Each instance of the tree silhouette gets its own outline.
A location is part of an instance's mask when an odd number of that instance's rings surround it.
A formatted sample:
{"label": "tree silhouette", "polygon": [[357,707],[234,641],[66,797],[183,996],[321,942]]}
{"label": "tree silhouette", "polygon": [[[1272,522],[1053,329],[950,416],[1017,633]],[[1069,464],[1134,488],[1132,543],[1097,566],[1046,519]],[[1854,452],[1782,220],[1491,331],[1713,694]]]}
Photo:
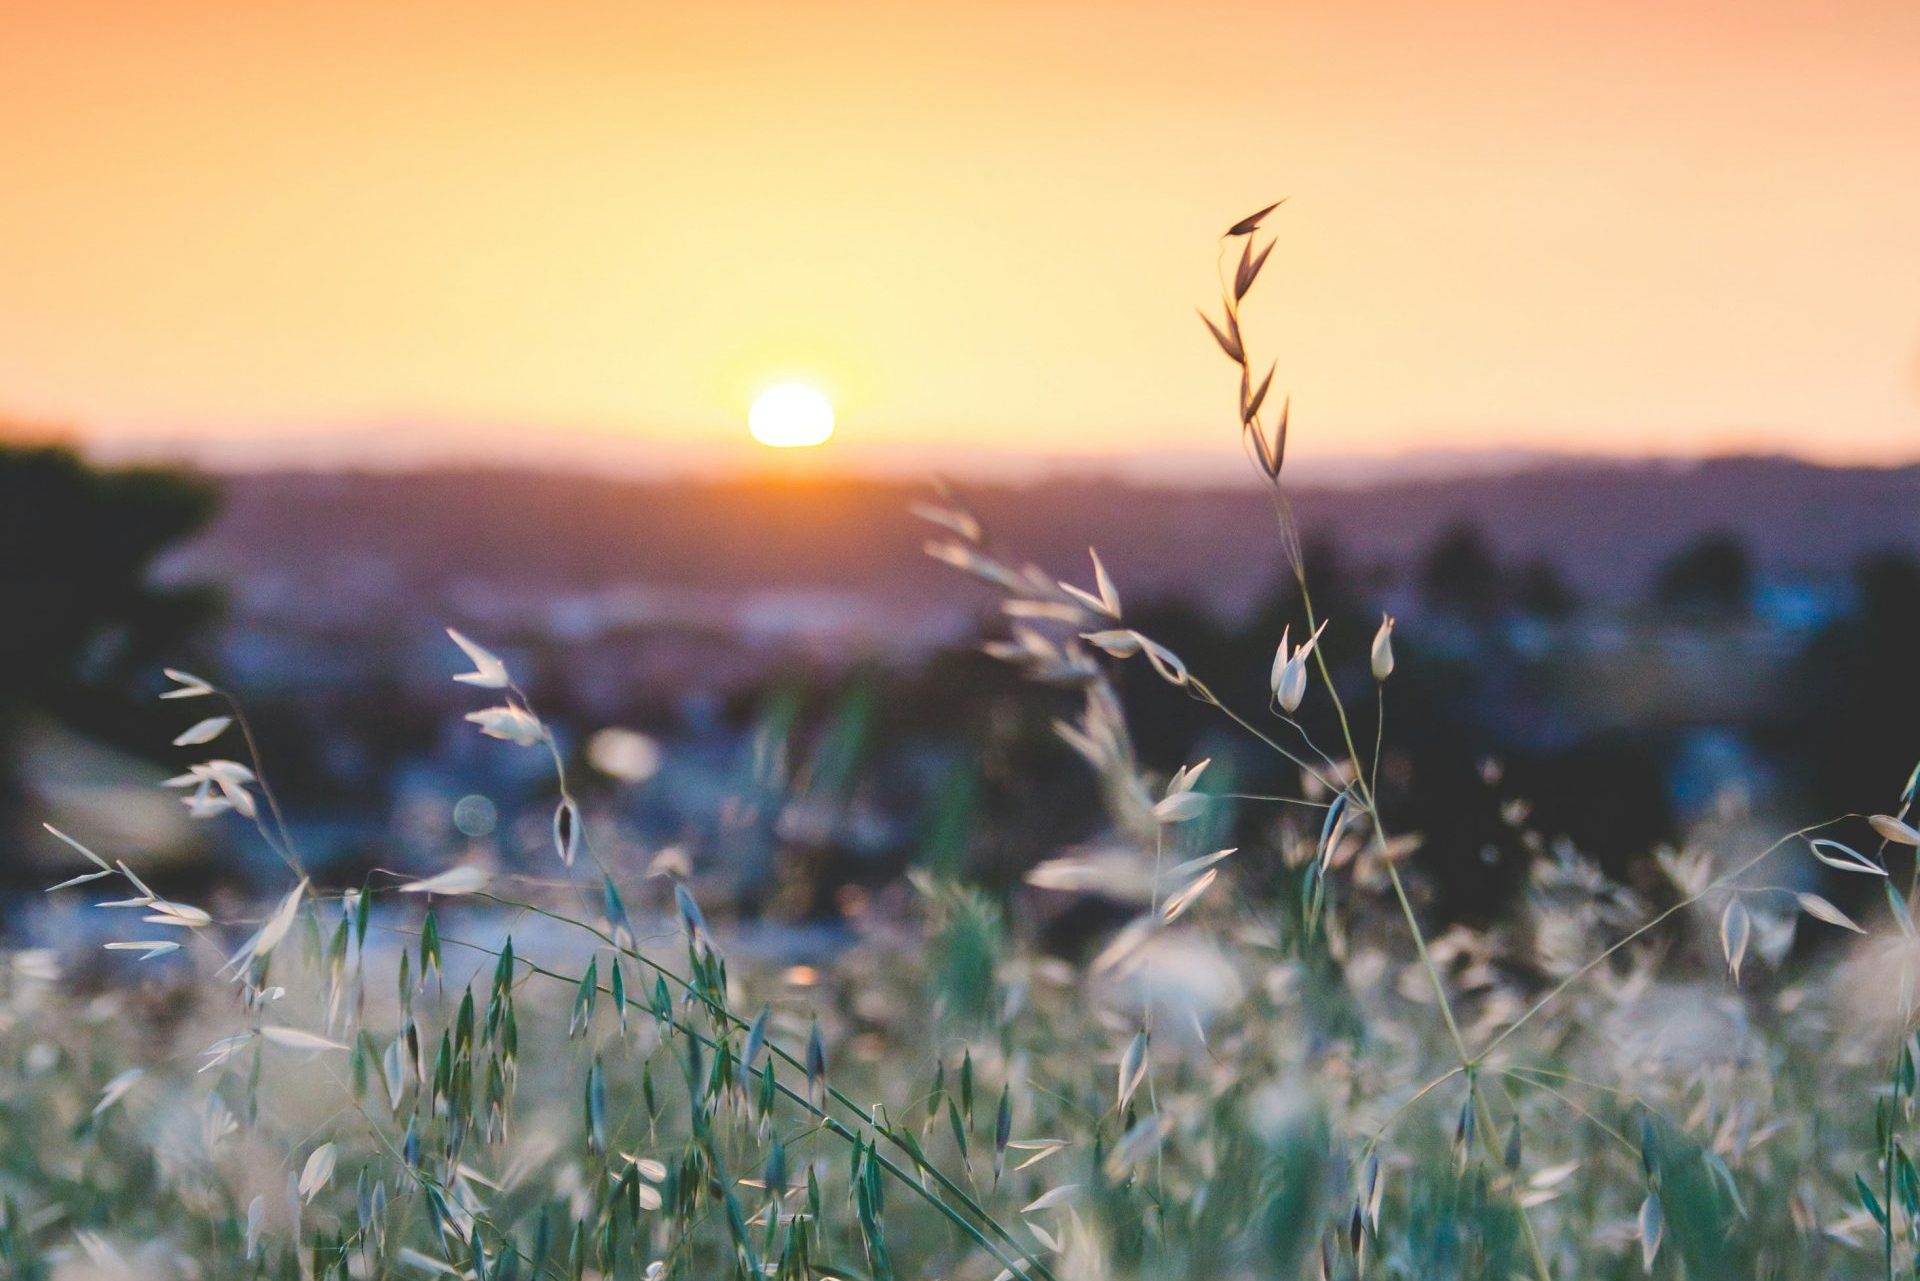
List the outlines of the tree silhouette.
{"label": "tree silhouette", "polygon": [[1555,620],[1567,618],[1580,609],[1580,599],[1553,562],[1541,558],[1526,563],[1513,572],[1509,590],[1514,608],[1521,614],[1540,619]]}
{"label": "tree silhouette", "polygon": [[1799,704],[1790,743],[1800,759],[1812,792],[1814,813],[1877,812],[1886,809],[1920,756],[1920,667],[1914,662],[1920,630],[1920,559],[1905,551],[1886,551],[1867,557],[1854,566],[1854,610],[1822,631],[1806,650],[1795,686]]}
{"label": "tree silhouette", "polygon": [[1501,570],[1479,528],[1471,522],[1459,522],[1442,533],[1429,550],[1421,568],[1419,581],[1422,599],[1432,609],[1478,622],[1488,621],[1502,609],[1505,594]]}
{"label": "tree silhouette", "polygon": [[1746,545],[1734,534],[1721,532],[1704,535],[1672,556],[1661,567],[1654,583],[1653,602],[1662,612],[1692,621],[1721,622],[1744,618],[1750,610],[1753,588],[1753,571]]}
{"label": "tree silhouette", "polygon": [[14,807],[12,744],[25,717],[35,712],[52,715],[87,733],[111,740],[129,740],[141,719],[135,685],[214,613],[218,598],[205,589],[166,589],[150,582],[152,565],[164,550],[203,527],[216,509],[216,490],[201,479],[156,468],[97,469],[62,446],[0,444],[0,609],[6,621],[0,632],[0,813]]}

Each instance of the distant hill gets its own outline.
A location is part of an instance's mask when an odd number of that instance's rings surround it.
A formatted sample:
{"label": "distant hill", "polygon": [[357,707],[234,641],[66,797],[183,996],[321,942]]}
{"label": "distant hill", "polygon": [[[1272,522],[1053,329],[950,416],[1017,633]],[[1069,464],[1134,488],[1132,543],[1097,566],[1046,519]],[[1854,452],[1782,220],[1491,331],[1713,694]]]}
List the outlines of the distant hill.
{"label": "distant hill", "polygon": [[[350,587],[372,605],[384,597],[418,607],[459,592],[565,593],[639,585],[724,594],[789,588],[951,606],[971,599],[949,573],[926,561],[919,548],[931,531],[905,510],[925,489],[888,481],[674,481],[611,479],[495,469],[372,474],[301,472],[240,474],[227,478],[225,511],[208,533],[169,564],[169,574],[252,583],[257,598],[297,600]],[[1833,579],[1863,552],[1890,545],[1920,550],[1920,466],[1876,469],[1826,466],[1775,458],[1731,458],[1693,463],[1552,464],[1510,474],[1396,481],[1364,488],[1303,489],[1292,498],[1303,530],[1332,538],[1354,559],[1403,567],[1443,526],[1472,519],[1502,554],[1555,560],[1577,591],[1601,601],[1639,595],[1661,558],[1700,533],[1728,529],[1748,541],[1763,576],[1812,582]],[[1187,595],[1228,611],[1243,607],[1271,583],[1280,566],[1269,498],[1251,479],[1232,488],[1147,488],[1116,481],[1074,480],[975,486],[965,493],[998,545],[1065,575],[1084,574],[1086,546],[1096,545],[1136,600],[1159,594]]]}

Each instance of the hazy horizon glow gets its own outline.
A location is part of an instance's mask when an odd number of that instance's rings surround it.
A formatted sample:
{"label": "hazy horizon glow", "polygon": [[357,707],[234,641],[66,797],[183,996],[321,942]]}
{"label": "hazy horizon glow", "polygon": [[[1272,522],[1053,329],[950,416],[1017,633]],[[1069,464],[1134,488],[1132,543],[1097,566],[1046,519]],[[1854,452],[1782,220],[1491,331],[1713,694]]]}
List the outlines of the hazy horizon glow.
{"label": "hazy horizon glow", "polygon": [[642,448],[665,458],[734,458],[757,390],[787,380],[820,387],[840,417],[823,459],[1234,454],[1232,375],[1192,313],[1216,297],[1214,239],[1228,221],[1282,194],[1277,246],[1249,316],[1252,345],[1279,356],[1304,455],[1372,457],[1412,450],[1785,451],[1841,462],[1920,458],[1920,8],[1867,0],[1547,6],[1510,1],[1255,4],[761,3],[663,8],[606,0],[561,5],[159,1],[134,6],[25,0],[0,13],[0,349],[0,416],[68,422],[105,449],[352,453],[356,434],[408,423],[439,453]]}

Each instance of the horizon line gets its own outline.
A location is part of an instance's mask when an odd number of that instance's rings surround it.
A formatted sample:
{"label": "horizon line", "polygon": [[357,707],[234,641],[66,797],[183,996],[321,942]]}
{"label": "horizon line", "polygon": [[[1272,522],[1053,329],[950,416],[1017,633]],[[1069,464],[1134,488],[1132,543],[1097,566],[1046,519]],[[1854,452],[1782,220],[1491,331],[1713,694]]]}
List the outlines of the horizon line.
{"label": "horizon line", "polygon": [[[1234,447],[1149,447],[1103,451],[837,439],[824,446],[778,451],[744,440],[694,442],[573,428],[536,431],[500,422],[457,427],[408,419],[296,430],[268,436],[226,432],[104,432],[44,421],[0,419],[0,443],[36,442],[62,446],[106,465],[171,465],[218,474],[399,474],[456,471],[516,471],[642,481],[813,480],[915,481],[939,475],[977,483],[1030,485],[1064,481],[1117,481],[1148,488],[1212,488],[1258,474],[1249,456]],[[1781,460],[1824,469],[1897,471],[1920,466],[1920,447],[1902,456],[1876,450],[1834,454],[1758,445],[1665,450],[1614,450],[1495,442],[1483,445],[1440,445],[1376,451],[1315,452],[1296,445],[1287,462],[1292,479],[1303,486],[1334,488],[1510,475],[1533,471],[1661,466],[1684,468],[1731,460]]]}
{"label": "horizon line", "polygon": [[[131,449],[87,441],[61,441],[88,459],[110,465],[171,465],[233,478],[282,476],[397,477],[457,474],[526,474],[640,484],[913,484],[943,478],[969,484],[1028,489],[1060,484],[1109,484],[1142,489],[1220,489],[1255,481],[1259,475],[1248,461],[1220,451],[1143,450],[1101,455],[1013,451],[956,459],[951,449],[886,452],[919,454],[914,458],[848,458],[816,454],[802,460],[754,449],[734,458],[606,459],[571,450],[537,456],[493,451],[434,450],[354,457],[327,450],[252,451]],[[1510,478],[1563,472],[1689,471],[1720,464],[1782,464],[1829,472],[1902,472],[1920,469],[1920,453],[1897,459],[1832,459],[1786,450],[1761,449],[1688,452],[1613,452],[1489,446],[1482,448],[1434,448],[1379,454],[1310,455],[1290,461],[1290,482],[1301,489],[1360,489],[1395,485]]]}

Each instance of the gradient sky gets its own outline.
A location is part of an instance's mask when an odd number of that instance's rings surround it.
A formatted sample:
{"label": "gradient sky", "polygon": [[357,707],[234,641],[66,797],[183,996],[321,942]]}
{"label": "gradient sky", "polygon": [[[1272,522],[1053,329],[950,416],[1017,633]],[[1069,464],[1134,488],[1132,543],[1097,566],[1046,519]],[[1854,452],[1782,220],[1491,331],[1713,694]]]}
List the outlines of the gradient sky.
{"label": "gradient sky", "polygon": [[282,448],[325,432],[338,452],[414,437],[525,451],[633,441],[658,459],[736,456],[753,391],[782,375],[818,381],[842,406],[839,458],[1233,450],[1231,373],[1192,315],[1215,292],[1215,236],[1232,219],[1282,194],[1278,246],[1248,316],[1252,344],[1279,354],[1303,449],[1329,455],[1498,446],[1612,452],[1786,449],[1839,460],[1920,458],[1920,4],[1898,1],[1538,4],[1538,0],[1228,4],[1060,3],[500,3],[13,0],[0,15],[0,414],[67,422],[107,444],[180,437]]}

